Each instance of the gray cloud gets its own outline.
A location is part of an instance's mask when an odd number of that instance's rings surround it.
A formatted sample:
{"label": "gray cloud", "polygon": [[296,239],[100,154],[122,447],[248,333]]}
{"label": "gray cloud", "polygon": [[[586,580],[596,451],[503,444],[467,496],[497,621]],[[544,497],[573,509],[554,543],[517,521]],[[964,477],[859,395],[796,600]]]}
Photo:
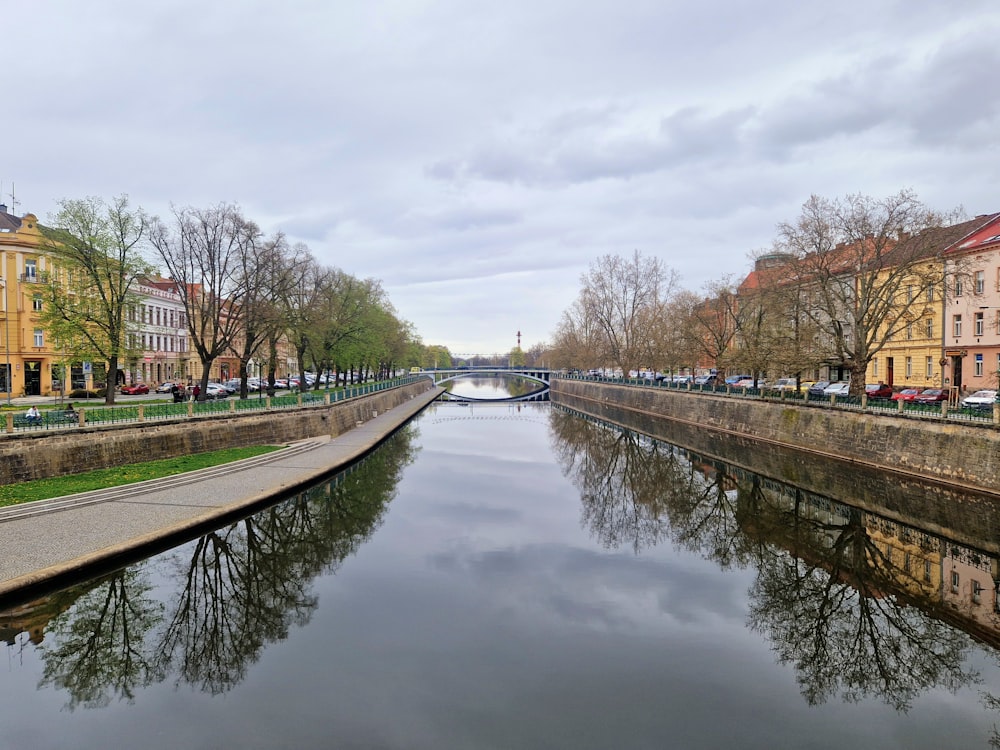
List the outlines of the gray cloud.
{"label": "gray cloud", "polygon": [[580,275],[599,255],[637,251],[662,256],[692,289],[723,273],[744,274],[749,252],[770,243],[776,223],[793,218],[808,195],[887,194],[909,186],[937,209],[963,204],[971,214],[995,210],[998,169],[985,155],[997,147],[1000,110],[992,91],[1000,10],[992,0],[971,0],[958,15],[948,6],[897,1],[816,6],[779,0],[766,6],[722,1],[683,5],[650,1],[529,4],[523,0],[476,8],[454,0],[415,4],[390,0],[350,6],[300,0],[287,8],[259,2],[201,4],[185,0],[147,7],[111,0],[77,3],[53,0],[43,13],[24,3],[5,10],[5,42],[9,105],[2,129],[7,157],[0,173],[5,203],[16,183],[17,211],[49,215],[60,198],[125,193],[152,213],[167,214],[172,206],[235,202],[264,228],[307,243],[319,259],[358,276],[381,278],[400,314],[413,322],[424,340],[462,351],[509,349],[511,330],[529,330],[528,346],[547,337],[575,293]]}

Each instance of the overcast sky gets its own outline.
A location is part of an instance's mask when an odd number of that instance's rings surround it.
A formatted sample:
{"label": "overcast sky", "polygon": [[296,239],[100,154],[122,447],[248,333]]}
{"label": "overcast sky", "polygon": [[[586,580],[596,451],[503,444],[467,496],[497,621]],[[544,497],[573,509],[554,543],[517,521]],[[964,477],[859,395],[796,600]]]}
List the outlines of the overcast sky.
{"label": "overcast sky", "polygon": [[200,207],[233,202],[264,229],[306,243],[320,261],[360,277],[380,278],[400,316],[412,322],[426,343],[447,345],[454,354],[506,352],[521,330],[523,348],[548,339],[578,292],[580,276],[600,255],[641,253],[661,257],[693,292],[724,276],[747,273],[750,253],[771,244],[777,222],[794,219],[810,193],[832,198],[858,192],[880,197],[908,188],[937,210],[962,206],[969,215],[1000,210],[1000,3],[994,0],[960,2],[740,0],[506,0],[502,2],[341,0],[170,2],[41,0],[4,6],[0,68],[6,73],[0,168],[3,200],[14,213],[51,217],[60,199],[124,194],[151,213],[168,217],[171,205]]}

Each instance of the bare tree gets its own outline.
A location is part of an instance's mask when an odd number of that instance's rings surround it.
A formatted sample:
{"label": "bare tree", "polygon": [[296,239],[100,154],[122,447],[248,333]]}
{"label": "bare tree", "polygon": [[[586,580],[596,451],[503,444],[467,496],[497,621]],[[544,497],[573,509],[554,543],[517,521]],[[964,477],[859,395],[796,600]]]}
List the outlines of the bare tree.
{"label": "bare tree", "polygon": [[658,327],[665,312],[665,303],[673,293],[677,282],[676,274],[655,257],[644,257],[637,250],[629,260],[609,254],[595,262],[581,280],[583,287],[574,310],[577,317],[566,322],[577,327],[596,330],[599,334],[593,338],[600,361],[615,364],[625,374],[642,367],[645,358],[653,357]]}
{"label": "bare tree", "polygon": [[185,312],[190,341],[201,361],[202,369],[199,398],[204,399],[212,363],[233,346],[243,329],[244,303],[247,293],[243,273],[244,257],[261,235],[256,225],[246,220],[234,205],[221,204],[208,209],[175,209],[173,226],[169,228],[157,218],[152,224],[151,241],[175,284]]}
{"label": "bare tree", "polygon": [[831,360],[851,373],[851,395],[863,393],[868,364],[890,339],[899,334],[924,306],[921,295],[907,296],[907,288],[944,287],[944,264],[939,257],[944,248],[937,233],[926,230],[944,225],[945,217],[929,210],[908,189],[882,199],[857,194],[833,201],[813,195],[804,205],[797,221],[778,225],[777,249],[794,255],[795,261],[780,284],[794,284],[805,299],[801,308],[819,330],[831,354]]}
{"label": "bare tree", "polygon": [[241,306],[243,330],[237,338],[235,346],[240,363],[240,398],[247,398],[248,365],[255,357],[263,363],[266,358],[263,351],[272,338],[276,340],[283,332],[283,320],[280,308],[276,301],[287,296],[293,277],[288,247],[283,235],[279,234],[269,239],[260,241],[252,237],[244,253],[240,255],[240,285],[245,291]]}

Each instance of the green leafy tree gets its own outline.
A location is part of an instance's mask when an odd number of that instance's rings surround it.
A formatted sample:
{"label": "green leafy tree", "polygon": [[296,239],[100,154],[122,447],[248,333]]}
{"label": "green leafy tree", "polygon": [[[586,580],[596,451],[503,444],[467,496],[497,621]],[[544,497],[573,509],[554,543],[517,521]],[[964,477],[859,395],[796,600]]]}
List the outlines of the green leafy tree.
{"label": "green leafy tree", "polygon": [[95,198],[61,201],[59,211],[51,218],[55,229],[45,230],[44,250],[53,258],[56,269],[48,287],[48,296],[40,320],[58,347],[75,356],[99,359],[107,363],[107,380],[106,403],[113,405],[118,372],[130,353],[130,332],[136,328],[129,316],[139,302],[134,289],[139,279],[150,274],[152,268],[145,256],[149,221],[141,209],[131,209],[126,195],[108,202]]}

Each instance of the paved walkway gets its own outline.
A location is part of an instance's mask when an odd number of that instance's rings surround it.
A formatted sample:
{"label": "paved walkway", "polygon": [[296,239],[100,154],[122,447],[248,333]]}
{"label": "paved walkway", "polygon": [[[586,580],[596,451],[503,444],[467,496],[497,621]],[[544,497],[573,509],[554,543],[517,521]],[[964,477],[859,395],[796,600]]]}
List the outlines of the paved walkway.
{"label": "paved walkway", "polygon": [[32,593],[70,580],[84,569],[115,565],[147,549],[151,550],[246,513],[273,497],[312,483],[361,457],[436,398],[444,389],[435,388],[335,438],[325,436],[298,442],[281,451],[239,462],[157,480],[0,509],[0,596]]}

